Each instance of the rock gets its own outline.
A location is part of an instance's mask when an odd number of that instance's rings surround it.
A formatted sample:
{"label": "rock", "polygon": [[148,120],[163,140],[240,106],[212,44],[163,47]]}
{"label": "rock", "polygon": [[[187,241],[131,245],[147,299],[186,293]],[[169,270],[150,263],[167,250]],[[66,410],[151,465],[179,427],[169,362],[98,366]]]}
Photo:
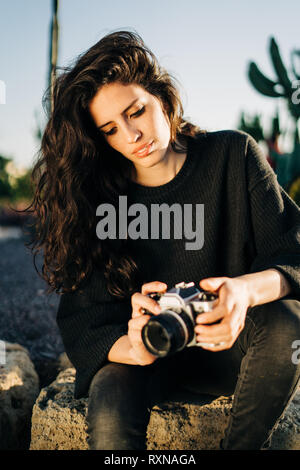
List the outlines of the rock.
{"label": "rock", "polygon": [[58,367],[59,371],[62,371],[69,368],[73,368],[73,366],[65,352],[63,352],[63,353],[59,355],[58,360]]}
{"label": "rock", "polygon": [[[171,450],[215,450],[219,449],[219,443],[223,436],[229,419],[232,402],[232,397],[220,397],[214,400],[202,396],[197,400],[193,400],[193,403],[175,402],[165,403],[159,406],[153,408],[148,428],[148,449]],[[283,416],[280,419],[272,434],[269,450],[300,450],[300,385]]]}
{"label": "rock", "polygon": [[75,368],[68,368],[59,373],[56,380],[48,386],[42,389],[36,402],[33,408],[30,450],[88,450],[85,418],[87,411],[87,399],[74,399],[73,396],[75,376]]}
{"label": "rock", "polygon": [[39,380],[28,352],[25,348],[17,344],[1,341],[2,351],[0,365],[0,450],[13,450],[28,449],[30,441],[30,430],[32,409],[39,392]]}
{"label": "rock", "polygon": [[[167,402],[153,407],[147,432],[147,450],[191,450],[218,449],[220,440],[226,427],[230,413],[232,401],[232,397],[223,397],[213,400],[203,396],[200,399],[192,399],[187,403],[175,398],[173,402]],[[87,398],[77,400],[73,398],[75,375],[75,368],[69,368],[59,373],[56,381],[42,390],[33,409],[32,421],[31,450],[88,450],[86,418],[88,402]],[[271,449],[300,449],[300,390],[299,390],[280,421],[273,435]]]}
{"label": "rock", "polygon": [[273,450],[300,450],[300,383],[298,388],[287,408],[284,414],[280,419],[272,434],[271,447],[269,447]]}
{"label": "rock", "polygon": [[203,396],[199,398],[189,399],[188,403],[182,401],[173,401],[154,406],[152,410],[147,432],[148,450],[218,450],[229,418],[232,401],[232,397],[220,397],[216,399]]}

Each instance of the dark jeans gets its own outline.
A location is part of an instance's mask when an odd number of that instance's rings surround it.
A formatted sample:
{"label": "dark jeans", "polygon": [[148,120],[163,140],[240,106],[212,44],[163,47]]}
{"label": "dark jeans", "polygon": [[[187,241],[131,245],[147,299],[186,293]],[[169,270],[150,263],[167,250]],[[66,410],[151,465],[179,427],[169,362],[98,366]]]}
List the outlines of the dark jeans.
{"label": "dark jeans", "polygon": [[139,366],[109,363],[98,371],[90,385],[88,416],[89,449],[116,450],[146,449],[146,434],[151,408],[155,404],[171,398],[174,391],[181,389],[191,392],[216,396],[228,396],[234,394],[234,398],[230,420],[222,444],[222,449],[260,449],[270,436],[272,429],[282,414],[292,396],[299,378],[300,365],[292,362],[292,343],[300,338],[300,302],[287,297],[283,299],[249,309],[246,318],[245,326],[232,348],[218,352],[211,352],[198,347],[186,348],[172,356],[160,359],[148,366]]}

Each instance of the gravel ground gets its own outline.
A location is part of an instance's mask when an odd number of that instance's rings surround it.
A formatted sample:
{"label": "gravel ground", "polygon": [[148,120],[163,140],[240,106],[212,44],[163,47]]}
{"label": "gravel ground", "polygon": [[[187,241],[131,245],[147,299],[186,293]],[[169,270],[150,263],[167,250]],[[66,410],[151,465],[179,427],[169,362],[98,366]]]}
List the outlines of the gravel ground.
{"label": "gravel ground", "polygon": [[[56,377],[59,356],[64,350],[62,342],[56,322],[56,315],[59,299],[57,294],[46,295],[47,286],[45,282],[37,273],[33,264],[33,257],[30,250],[24,246],[25,239],[23,237],[18,239],[0,240],[0,339],[19,344],[28,349],[31,358],[40,377],[41,386],[45,386]],[[37,260],[37,265],[41,267],[41,257]]]}

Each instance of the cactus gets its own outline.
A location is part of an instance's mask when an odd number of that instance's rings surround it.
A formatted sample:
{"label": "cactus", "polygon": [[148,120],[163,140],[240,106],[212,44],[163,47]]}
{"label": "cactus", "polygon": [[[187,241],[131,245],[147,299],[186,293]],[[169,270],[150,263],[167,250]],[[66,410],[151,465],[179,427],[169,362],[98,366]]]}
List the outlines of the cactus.
{"label": "cactus", "polygon": [[[292,152],[287,154],[281,153],[277,146],[277,139],[280,133],[279,122],[273,121],[273,135],[271,139],[265,139],[269,148],[269,159],[277,174],[278,180],[282,186],[289,190],[294,181],[299,181],[300,169],[300,139],[298,129],[298,121],[300,117],[300,99],[293,99],[300,94],[295,88],[295,85],[299,86],[300,75],[296,69],[295,59],[300,57],[300,50],[293,50],[291,55],[292,71],[296,81],[290,77],[281,57],[278,45],[273,37],[270,38],[269,51],[276,78],[273,80],[265,76],[254,62],[250,62],[248,68],[248,77],[252,85],[259,93],[272,98],[283,98],[287,101],[288,109],[293,118],[295,123],[294,132],[294,148]],[[241,125],[246,124],[241,121]],[[292,186],[294,191],[295,185]],[[259,130],[255,129],[256,133]]]}
{"label": "cactus", "polygon": [[299,79],[300,81],[300,74],[296,69],[295,60],[297,56],[300,60],[300,50],[292,50],[291,54],[291,58],[292,68],[294,74],[298,81]]}
{"label": "cactus", "polygon": [[[297,122],[300,117],[300,103],[293,103],[292,96],[295,91],[295,89],[282,60],[278,45],[273,37],[271,37],[269,50],[273,66],[278,80],[274,81],[268,78],[262,73],[254,62],[250,62],[248,69],[248,77],[255,89],[263,95],[275,98],[285,98],[288,102],[288,108],[295,121],[296,127],[297,129]],[[292,69],[296,79],[299,80],[299,76],[296,72],[293,60],[292,65]],[[293,58],[300,55],[300,51],[293,51]],[[281,91],[278,91],[278,86],[281,86]],[[296,133],[295,135],[299,137],[296,128]]]}
{"label": "cactus", "polygon": [[292,93],[292,84],[288,76],[287,70],[286,69],[281,58],[279,48],[274,38],[271,38],[270,45],[270,53],[274,69],[277,75],[278,79],[278,83],[283,87],[285,91],[284,95],[287,97],[290,97]]}
{"label": "cactus", "polygon": [[248,75],[249,75],[250,80],[253,85],[260,93],[270,97],[281,97],[285,95],[276,91],[275,88],[278,83],[271,80],[263,75],[262,73],[254,62],[250,62]]}

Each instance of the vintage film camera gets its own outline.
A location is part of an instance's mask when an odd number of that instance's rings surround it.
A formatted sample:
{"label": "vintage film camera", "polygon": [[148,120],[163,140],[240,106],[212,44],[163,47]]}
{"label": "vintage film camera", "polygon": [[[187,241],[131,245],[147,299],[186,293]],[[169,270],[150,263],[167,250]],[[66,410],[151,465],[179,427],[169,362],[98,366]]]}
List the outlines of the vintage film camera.
{"label": "vintage film camera", "polygon": [[208,343],[196,342],[196,337],[194,329],[196,322],[196,318],[198,314],[212,310],[217,301],[218,295],[202,290],[196,288],[194,282],[187,283],[181,282],[163,294],[157,293],[152,293],[148,295],[158,302],[162,309],[161,314],[155,315],[145,309],[143,312],[152,316],[142,330],[142,336],[143,342],[147,350],[154,355],[161,357],[176,353],[186,347],[197,346],[206,346],[211,345]]}

